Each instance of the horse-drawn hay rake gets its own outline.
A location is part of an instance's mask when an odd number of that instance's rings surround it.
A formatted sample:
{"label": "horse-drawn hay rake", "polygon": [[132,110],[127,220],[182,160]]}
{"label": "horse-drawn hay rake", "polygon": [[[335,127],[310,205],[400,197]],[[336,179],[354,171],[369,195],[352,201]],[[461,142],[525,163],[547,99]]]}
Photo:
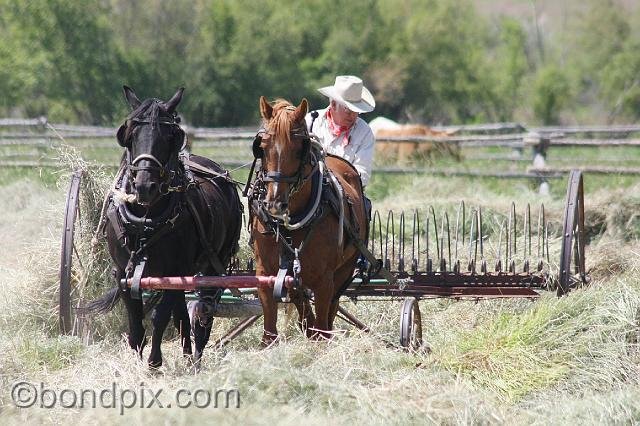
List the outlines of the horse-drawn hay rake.
{"label": "horse-drawn hay rake", "polygon": [[[400,319],[400,346],[416,349],[422,344],[421,316],[418,301],[427,298],[479,299],[496,298],[537,298],[542,290],[556,290],[560,296],[574,287],[586,283],[583,180],[580,171],[572,171],[569,178],[562,229],[559,264],[552,262],[549,248],[552,235],[556,245],[558,231],[550,232],[543,204],[532,217],[530,205],[518,216],[513,202],[507,214],[488,214],[478,207],[469,211],[462,201],[451,217],[445,212],[439,214],[431,207],[425,212],[397,213],[389,210],[386,215],[374,212],[370,227],[369,248],[377,259],[376,263],[360,262],[354,273],[354,279],[342,294],[343,298],[367,300],[402,300]],[[273,287],[277,278],[256,276],[251,259],[241,262],[236,258],[224,276],[160,277],[132,277],[121,284],[135,285],[148,292],[166,289],[180,289],[191,292],[208,287],[227,288],[214,315],[220,317],[239,317],[239,322],[216,343],[223,346],[256,321],[261,316],[261,308],[256,296],[256,287]],[[76,331],[77,320],[73,318],[74,310],[72,306],[73,283],[79,280],[73,261],[75,250],[74,233],[77,220],[82,173],[75,172],[71,180],[65,210],[60,276],[60,328],[63,333]],[[358,328],[368,329],[363,323],[341,307],[337,316]],[[283,281],[286,288],[294,285],[294,278],[288,275]]]}

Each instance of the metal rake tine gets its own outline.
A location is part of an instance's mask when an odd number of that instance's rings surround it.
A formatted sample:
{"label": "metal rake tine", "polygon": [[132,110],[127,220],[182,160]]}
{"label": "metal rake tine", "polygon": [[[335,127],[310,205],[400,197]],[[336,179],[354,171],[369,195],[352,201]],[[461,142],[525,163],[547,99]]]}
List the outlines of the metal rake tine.
{"label": "metal rake tine", "polygon": [[[450,225],[449,221],[448,214],[445,210],[443,216],[443,227],[445,222],[446,222],[447,238],[448,256],[448,260],[450,266],[452,264],[451,260],[451,246],[450,229]],[[444,240],[444,232],[442,232],[442,237]],[[444,252],[444,247],[443,250]]]}
{"label": "metal rake tine", "polygon": [[376,234],[376,230],[378,211],[374,209],[372,216],[372,221],[371,226],[369,230],[370,234],[369,236],[370,240],[370,247],[371,251],[375,256],[375,249],[376,245],[375,242]]}
{"label": "metal rake tine", "polygon": [[479,243],[480,236],[480,232],[479,228],[480,222],[478,218],[479,216],[479,210],[475,210],[474,215],[474,219],[476,222],[476,232],[474,244],[474,264],[477,264],[478,247]]}
{"label": "metal rake tine", "polygon": [[[530,205],[528,202],[525,213],[524,228],[524,239],[525,237],[524,246],[524,260],[528,259],[531,255],[531,217],[530,219],[531,213]],[[528,249],[528,256],[527,253],[527,247]],[[528,235],[528,241],[526,240]]]}
{"label": "metal rake tine", "polygon": [[400,214],[399,227],[398,250],[398,260],[399,270],[402,271],[404,270],[404,262],[405,240],[405,217],[403,209]]}
{"label": "metal rake tine", "polygon": [[546,245],[547,259],[547,263],[550,263],[549,242],[548,231],[548,225],[546,221],[544,221],[544,244]]}
{"label": "metal rake tine", "polygon": [[477,212],[477,217],[478,223],[477,227],[478,231],[478,237],[480,248],[480,257],[482,261],[484,259],[483,248],[483,232],[482,219],[481,206],[479,206]]}
{"label": "metal rake tine", "polygon": [[429,224],[430,220],[428,215],[427,214],[426,221],[426,228],[425,237],[426,253],[427,263],[429,260]]}
{"label": "metal rake tine", "polygon": [[544,256],[544,225],[545,217],[544,204],[541,204],[538,215],[538,220],[537,251],[537,258],[541,260]]}
{"label": "metal rake tine", "polygon": [[374,225],[373,225],[375,228],[375,222],[377,216],[378,231],[378,235],[380,251],[380,259],[384,259],[382,247],[383,246],[382,241],[382,237],[381,218],[378,210],[376,210],[374,214]]}
{"label": "metal rake tine", "polygon": [[497,267],[498,265],[497,272],[502,272],[501,253],[502,243],[502,239],[503,233],[505,229],[506,224],[504,220],[503,220],[500,226],[499,240],[498,243],[498,251],[497,255],[498,261]]}
{"label": "metal rake tine", "polygon": [[511,254],[514,258],[517,251],[517,218],[516,213],[515,204],[513,201],[511,205],[514,220],[513,233],[513,244]]}
{"label": "metal rake tine", "polygon": [[469,258],[469,262],[471,262],[474,256],[472,255],[473,251],[474,232],[476,223],[475,220],[475,208],[472,212],[472,217],[470,229],[469,248],[469,252],[468,256]]}
{"label": "metal rake tine", "polygon": [[455,239],[456,243],[455,244],[455,251],[454,255],[457,261],[458,257],[458,246],[459,234],[460,228],[459,230],[460,220],[460,214],[462,211],[463,221],[463,239],[462,243],[464,246],[464,202],[462,201],[458,207],[456,215]]}
{"label": "metal rake tine", "polygon": [[515,205],[512,201],[510,212],[509,213],[507,230],[506,241],[505,266],[509,265],[515,250],[515,241],[512,241],[512,237],[515,237],[516,220],[515,213]]}
{"label": "metal rake tine", "polygon": [[[412,248],[412,266],[415,262],[415,264],[420,265],[420,222],[418,210],[414,208],[413,221]],[[416,255],[416,243],[417,245],[417,258]],[[417,227],[417,233],[415,232]]]}
{"label": "metal rake tine", "polygon": [[386,228],[385,254],[385,262],[389,261],[390,264],[388,253],[389,227],[390,222],[391,224],[391,228],[392,248],[391,259],[395,259],[395,248],[394,217],[393,210],[389,210],[388,212]]}
{"label": "metal rake tine", "polygon": [[436,247],[436,251],[440,256],[440,249],[438,232],[437,227],[437,222],[435,214],[435,211],[431,205],[429,208],[433,221],[433,226],[435,234]]}

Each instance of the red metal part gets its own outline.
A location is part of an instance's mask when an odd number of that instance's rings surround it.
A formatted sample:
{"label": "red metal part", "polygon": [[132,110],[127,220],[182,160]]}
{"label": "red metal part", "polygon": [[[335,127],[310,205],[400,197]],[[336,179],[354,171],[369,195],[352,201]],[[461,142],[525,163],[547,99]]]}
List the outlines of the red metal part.
{"label": "red metal part", "polygon": [[[140,289],[155,290],[182,290],[193,291],[202,288],[216,287],[223,288],[244,288],[271,287],[275,284],[276,276],[196,276],[192,277],[145,277],[140,280]],[[294,281],[293,277],[286,276],[284,283],[287,288],[292,288]],[[127,279],[127,285],[131,287],[132,279]]]}
{"label": "red metal part", "polygon": [[534,289],[523,287],[515,287],[451,286],[413,285],[408,285],[402,289],[386,285],[367,285],[354,289],[347,289],[344,294],[346,297],[375,296],[404,297],[414,296],[420,298],[444,297],[455,298],[512,298],[516,297],[529,298],[536,298],[540,296]]}
{"label": "red metal part", "polygon": [[546,282],[546,278],[542,275],[523,273],[492,272],[482,273],[478,273],[462,272],[458,273],[448,272],[438,272],[434,273],[420,273],[410,275],[406,273],[399,273],[397,278],[411,278],[413,284],[422,286],[425,285],[441,287],[460,286],[467,286],[473,289],[485,287],[534,287],[539,288],[544,286]]}

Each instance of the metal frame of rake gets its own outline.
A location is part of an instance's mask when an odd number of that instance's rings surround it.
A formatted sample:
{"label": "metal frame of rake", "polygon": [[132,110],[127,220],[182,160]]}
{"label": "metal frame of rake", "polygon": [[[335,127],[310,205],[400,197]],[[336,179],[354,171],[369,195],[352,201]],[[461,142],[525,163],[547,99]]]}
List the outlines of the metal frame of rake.
{"label": "metal frame of rake", "polygon": [[[374,212],[370,230],[369,246],[372,253],[379,256],[381,265],[396,278],[393,283],[383,277],[378,267],[357,271],[357,275],[343,295],[352,299],[379,300],[403,300],[400,316],[400,346],[418,350],[423,344],[419,299],[442,297],[456,299],[515,298],[537,298],[541,290],[557,288],[558,295],[566,294],[570,289],[589,282],[585,267],[584,203],[582,173],[574,169],[570,174],[564,213],[561,252],[558,276],[550,273],[549,232],[543,204],[538,210],[536,232],[534,236],[530,204],[526,206],[522,225],[518,224],[515,206],[512,202],[507,218],[499,225],[498,241],[493,258],[487,255],[482,208],[473,209],[468,220],[465,202],[461,202],[457,209],[453,237],[447,211],[443,212],[439,224],[433,207],[429,207],[424,221],[417,210],[412,212],[412,223],[408,226],[404,211],[399,214],[396,228],[396,212],[387,212],[383,238],[383,222],[379,211]],[[191,291],[206,287],[227,287],[216,316],[240,318],[239,322],[217,341],[216,345],[223,346],[256,321],[261,314],[261,308],[255,297],[255,286],[273,286],[274,277],[256,277],[251,259],[243,270],[236,260],[226,277],[143,277],[140,283],[141,289],[156,290],[176,287]],[[59,314],[61,333],[76,333],[83,321],[75,315],[72,306],[73,283],[84,273],[74,242],[74,229],[78,220],[79,193],[82,174],[76,171],[72,177],[66,202],[61,253]],[[341,306],[337,316],[358,328],[367,331],[368,327]],[[536,256],[532,258],[534,237],[536,241]],[[405,233],[408,227],[411,231],[410,239]],[[74,253],[79,265],[73,265]],[[408,263],[405,257],[409,252],[411,257]]]}

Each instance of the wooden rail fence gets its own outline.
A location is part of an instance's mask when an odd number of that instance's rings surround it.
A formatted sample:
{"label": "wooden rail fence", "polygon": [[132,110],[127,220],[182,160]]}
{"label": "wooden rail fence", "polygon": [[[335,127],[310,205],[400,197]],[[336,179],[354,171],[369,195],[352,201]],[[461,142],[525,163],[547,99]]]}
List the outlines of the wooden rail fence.
{"label": "wooden rail fence", "polygon": [[[607,157],[596,164],[586,166],[564,165],[547,166],[549,149],[573,147],[640,147],[640,125],[527,127],[519,123],[489,123],[485,124],[452,126],[433,126],[434,129],[455,132],[451,137],[384,137],[377,140],[387,142],[413,142],[419,144],[442,143],[455,145],[463,149],[506,148],[512,151],[498,154],[475,153],[474,160],[497,161],[510,161],[515,164],[529,162],[531,166],[514,170],[501,170],[494,165],[485,170],[466,170],[462,167],[438,168],[430,166],[399,166],[379,165],[374,168],[376,173],[402,174],[428,174],[446,176],[468,176],[525,179],[536,179],[544,183],[547,179],[562,178],[570,168],[579,168],[588,173],[601,174],[640,175],[640,167],[623,165],[635,159],[640,166],[640,153],[623,158]],[[0,167],[59,167],[59,163],[50,157],[51,150],[60,145],[63,140],[72,146],[93,151],[106,150],[120,150],[115,141],[116,129],[111,127],[87,126],[48,123],[46,116],[32,119],[0,119]],[[221,155],[216,154],[216,159],[228,167],[242,167],[252,159],[249,145],[255,134],[257,127],[228,128],[205,128],[184,126],[194,150],[221,149]],[[524,149],[531,149],[531,156],[525,154]]]}

